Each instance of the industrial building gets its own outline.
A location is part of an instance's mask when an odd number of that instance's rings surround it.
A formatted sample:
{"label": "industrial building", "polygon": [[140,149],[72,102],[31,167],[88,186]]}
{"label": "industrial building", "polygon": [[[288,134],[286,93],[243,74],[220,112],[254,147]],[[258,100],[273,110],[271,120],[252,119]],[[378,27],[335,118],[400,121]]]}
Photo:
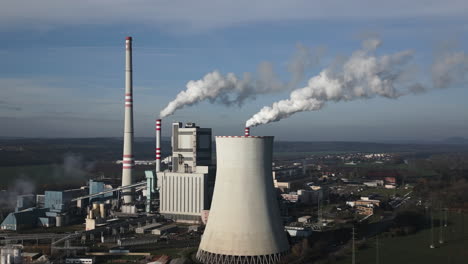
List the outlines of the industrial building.
{"label": "industrial building", "polygon": [[[17,207],[15,208],[15,212],[10,213],[3,221],[0,226],[2,230],[11,230],[16,231],[40,226],[43,227],[60,226],[67,223],[80,216],[81,208],[77,208],[77,203],[71,200],[86,193],[86,188],[81,189],[76,189],[60,191],[45,191],[45,195],[22,195],[17,197]],[[42,199],[44,200],[43,205],[35,202]]]}
{"label": "industrial building", "polygon": [[289,246],[281,219],[272,179],[272,159],[273,137],[241,136],[243,137],[216,137],[217,162],[216,181],[209,219],[197,253],[197,259],[203,263],[208,264],[237,263],[278,263],[283,255],[289,250]]}
{"label": "industrial building", "polygon": [[29,194],[25,195],[19,195],[17,198],[17,202],[16,206],[15,211],[19,211],[36,206],[36,196],[32,194]]}
{"label": "industrial building", "polygon": [[68,264],[91,264],[96,263],[95,258],[93,257],[68,257],[65,259],[65,263]]}
{"label": "industrial building", "polygon": [[159,223],[153,223],[151,224],[136,228],[135,231],[135,233],[140,234],[150,233],[151,231],[152,230],[161,226],[163,224]]}
{"label": "industrial building", "polygon": [[201,128],[192,123],[188,123],[184,126],[180,123],[172,123],[172,135],[171,139],[172,149],[171,165],[168,170],[157,173],[159,191],[160,195],[160,213],[165,216],[179,221],[194,222],[201,222],[202,211],[209,209],[211,202],[212,191],[214,183],[214,169],[212,165],[212,153],[211,128]]}
{"label": "industrial building", "polygon": [[[109,184],[103,181],[89,180],[89,193],[90,195],[97,194],[104,191],[113,189],[113,187]],[[92,197],[89,199],[89,203],[92,203],[98,201],[104,201],[109,199],[113,197],[113,193],[111,192],[107,192],[109,193],[100,194],[102,195]]]}
{"label": "industrial building", "polygon": [[154,235],[163,235],[170,232],[174,231],[178,228],[177,227],[176,225],[166,225],[164,226],[155,228],[151,230],[151,233]]}
{"label": "industrial building", "polygon": [[0,249],[0,263],[3,264],[18,264],[22,263],[22,256],[23,246],[19,244],[12,244],[14,245],[9,245],[5,246]]}
{"label": "industrial building", "polygon": [[10,213],[3,221],[1,225],[1,230],[9,230],[16,231],[35,227],[38,225],[38,221],[39,217],[46,217],[45,212],[46,214],[47,209],[31,208],[20,211]]}
{"label": "industrial building", "polygon": [[86,194],[86,189],[70,189],[72,190],[58,191],[45,191],[45,196],[44,207],[50,209],[51,212],[62,213],[70,210],[71,208],[76,207],[76,203],[71,201],[74,198]]}

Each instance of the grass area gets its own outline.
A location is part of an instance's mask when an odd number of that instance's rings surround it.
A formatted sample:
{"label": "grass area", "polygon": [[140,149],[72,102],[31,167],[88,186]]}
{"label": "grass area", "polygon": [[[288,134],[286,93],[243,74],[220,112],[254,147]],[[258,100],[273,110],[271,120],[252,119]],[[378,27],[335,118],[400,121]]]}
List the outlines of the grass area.
{"label": "grass area", "polygon": [[344,164],[343,166],[346,167],[359,168],[373,170],[396,170],[404,177],[430,177],[439,175],[435,171],[428,169],[420,168],[406,164],[398,164],[382,163],[366,162],[361,163],[357,163],[356,165],[348,165]]}
{"label": "grass area", "polygon": [[288,157],[292,156],[294,157],[301,156],[301,157],[313,155],[320,155],[337,154],[356,153],[359,151],[323,151],[301,152],[297,152],[291,151],[293,152],[274,152],[273,155],[275,157]]}
{"label": "grass area", "polygon": [[[432,249],[429,247],[431,239],[431,230],[427,229],[419,232],[413,235],[387,238],[383,236],[379,236],[379,264],[409,263],[440,264],[440,263],[451,264],[459,264],[468,263],[468,214],[451,213],[449,219],[450,224],[447,228],[443,228],[444,231],[443,236],[444,244],[438,243],[440,229],[438,227],[434,229],[434,237],[436,248]],[[364,249],[361,249],[356,252],[356,264],[372,264],[376,263],[376,242],[374,238],[368,240]],[[332,263],[343,264],[351,263],[351,251],[344,258]]]}
{"label": "grass area", "polygon": [[375,194],[379,195],[383,197],[390,197],[394,195],[404,196],[406,194],[412,191],[412,188],[404,189],[405,188],[387,189],[383,187],[376,187],[374,188],[368,188],[359,193],[359,195],[364,196]]}

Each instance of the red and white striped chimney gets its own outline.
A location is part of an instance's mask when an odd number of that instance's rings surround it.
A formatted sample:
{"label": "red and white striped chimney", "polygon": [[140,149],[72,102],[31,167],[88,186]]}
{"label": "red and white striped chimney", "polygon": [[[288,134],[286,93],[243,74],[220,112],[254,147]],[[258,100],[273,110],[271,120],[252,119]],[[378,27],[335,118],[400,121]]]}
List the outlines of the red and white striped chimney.
{"label": "red and white striped chimney", "polygon": [[156,172],[160,172],[161,170],[160,165],[161,167],[161,119],[157,119],[156,122]]}
{"label": "red and white striped chimney", "polygon": [[[134,165],[133,146],[134,135],[133,122],[133,114],[132,73],[132,37],[126,37],[125,46],[126,46],[125,81],[125,110],[124,133],[123,164],[122,169],[122,186],[132,185],[133,181],[133,176],[132,174]],[[125,204],[133,202],[133,189],[127,189],[122,192],[122,196]]]}
{"label": "red and white striped chimney", "polygon": [[251,128],[247,127],[245,129],[245,135],[246,137],[250,136],[250,129]]}

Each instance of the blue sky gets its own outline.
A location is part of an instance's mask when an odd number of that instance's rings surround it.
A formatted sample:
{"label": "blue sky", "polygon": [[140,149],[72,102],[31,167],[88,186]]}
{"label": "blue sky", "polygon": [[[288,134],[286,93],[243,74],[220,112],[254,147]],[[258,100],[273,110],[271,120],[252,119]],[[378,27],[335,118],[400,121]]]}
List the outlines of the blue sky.
{"label": "blue sky", "polygon": [[[3,3],[0,12],[0,88],[2,92],[0,99],[0,136],[49,137],[120,137],[123,133],[124,65],[124,40],[127,35],[134,37],[134,103],[136,136],[152,136],[154,132],[154,120],[160,112],[185,86],[188,81],[201,79],[206,73],[217,70],[225,74],[231,72],[241,75],[245,72],[254,72],[262,61],[271,62],[281,79],[288,80],[287,64],[299,43],[312,48],[321,47],[324,51],[320,64],[308,70],[302,85],[338,56],[348,56],[361,45],[361,41],[369,36],[381,38],[383,44],[377,53],[384,54],[407,50],[414,50],[414,64],[418,66],[420,79],[426,81],[431,78],[427,73],[435,53],[448,44],[454,50],[468,53],[468,17],[462,12],[468,9],[467,1],[385,1],[331,1],[325,5],[317,1],[250,1],[242,0],[232,3],[225,1],[122,1],[58,1],[54,0],[34,1],[18,1]],[[468,136],[468,89],[466,81],[448,89],[434,90],[424,94],[406,96],[395,100],[381,98],[329,104],[320,111],[299,113],[281,121],[252,129],[252,133],[258,135],[273,135],[282,140],[337,140],[370,141],[415,139],[438,140],[454,136]],[[264,106],[289,97],[289,90],[280,93],[259,96],[240,107],[227,107],[206,102],[183,109],[164,119],[164,134],[169,135],[169,123],[176,121],[193,121],[205,127],[212,127],[216,135],[229,135],[242,134],[245,121]]]}

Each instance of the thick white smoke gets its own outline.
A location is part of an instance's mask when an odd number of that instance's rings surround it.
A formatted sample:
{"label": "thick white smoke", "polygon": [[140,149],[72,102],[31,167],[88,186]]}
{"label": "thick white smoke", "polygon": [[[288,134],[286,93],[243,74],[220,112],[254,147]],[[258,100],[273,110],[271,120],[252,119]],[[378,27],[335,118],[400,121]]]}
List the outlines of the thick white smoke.
{"label": "thick white smoke", "polygon": [[232,73],[224,75],[217,71],[211,72],[205,75],[202,79],[189,81],[186,86],[186,90],[179,93],[174,100],[169,103],[160,113],[161,118],[171,115],[178,110],[201,102],[207,100],[213,103],[219,103],[228,106],[236,105],[240,106],[248,99],[254,99],[257,95],[277,92],[292,88],[301,81],[306,70],[318,63],[321,50],[317,49],[316,51],[312,52],[305,46],[298,44],[296,53],[288,64],[288,70],[291,74],[291,78],[289,82],[284,82],[279,79],[274,71],[271,63],[265,62],[260,64],[255,75],[250,73],[245,73],[241,78]]}
{"label": "thick white smoke", "polygon": [[[410,64],[413,52],[405,51],[383,56],[376,56],[375,51],[381,43],[378,39],[365,40],[362,48],[354,52],[348,59],[343,62],[323,70],[317,75],[309,79],[307,86],[293,91],[288,99],[279,101],[263,108],[246,122],[246,127],[250,127],[277,121],[290,116],[298,112],[320,110],[328,101],[347,101],[359,99],[366,99],[378,96],[390,98],[397,98],[404,95],[423,92],[429,89],[413,79],[413,68]],[[448,53],[435,61],[432,68],[433,87],[440,88],[447,87],[465,78],[468,71],[468,60],[466,55],[462,53]]]}

